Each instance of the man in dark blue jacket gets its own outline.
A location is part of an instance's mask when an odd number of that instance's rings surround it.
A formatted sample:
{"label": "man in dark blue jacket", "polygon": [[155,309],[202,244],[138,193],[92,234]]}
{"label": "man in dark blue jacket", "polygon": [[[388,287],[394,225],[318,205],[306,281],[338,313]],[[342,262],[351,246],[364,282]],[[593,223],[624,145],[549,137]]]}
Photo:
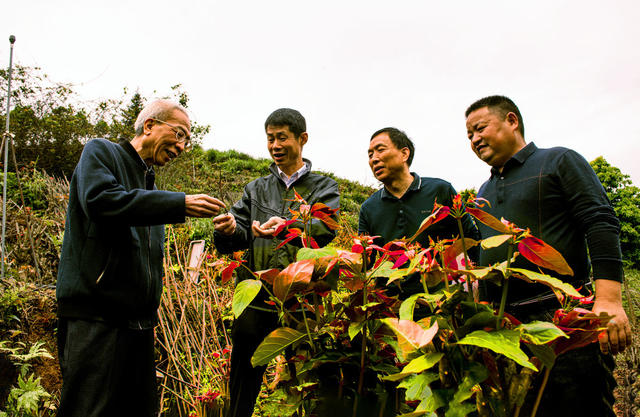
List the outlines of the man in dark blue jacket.
{"label": "man in dark blue jacket", "polygon": [[58,416],[156,416],[158,409],[156,390],[154,352],[154,330],[162,290],[164,223],[183,223],[186,217],[213,217],[225,205],[219,200],[204,194],[196,195],[156,190],[152,165],[163,166],[190,146],[190,120],[184,108],[168,100],[157,100],[145,106],[135,122],[135,138],[118,144],[102,139],[93,139],[86,144],[70,184],[69,201],[57,283],[59,356],[63,382]]}

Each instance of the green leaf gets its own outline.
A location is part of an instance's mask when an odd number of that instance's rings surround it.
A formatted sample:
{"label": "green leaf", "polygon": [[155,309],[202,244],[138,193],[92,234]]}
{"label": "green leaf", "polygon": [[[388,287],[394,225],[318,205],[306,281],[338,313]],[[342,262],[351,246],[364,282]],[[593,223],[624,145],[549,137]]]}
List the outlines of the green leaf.
{"label": "green leaf", "polygon": [[535,357],[539,359],[546,368],[551,369],[555,363],[556,355],[553,349],[549,346],[545,345],[540,345],[530,344],[526,346],[532,353]]}
{"label": "green leaf", "polygon": [[470,333],[458,342],[459,344],[472,345],[486,348],[503,355],[513,360],[520,365],[536,371],[539,370],[530,362],[528,357],[525,352],[521,350],[519,346],[520,338],[520,332],[515,330],[502,329],[497,331],[488,332],[481,330]]}
{"label": "green leaf", "polygon": [[562,281],[554,277],[524,269],[516,268],[510,268],[510,271],[523,275],[530,280],[536,282],[546,285],[555,290],[559,290],[568,295],[576,297],[583,297],[574,287],[569,284]]}
{"label": "green leaf", "polygon": [[501,245],[511,238],[513,236],[510,234],[503,234],[499,235],[496,235],[482,240],[481,243],[481,247],[484,249],[494,248],[499,246]]}
{"label": "green leaf", "polygon": [[355,322],[350,324],[348,330],[349,337],[352,341],[355,336],[361,332],[363,328],[366,323],[365,321],[360,321],[362,322]]}
{"label": "green leaf", "polygon": [[249,279],[239,282],[237,285],[234,292],[232,304],[232,310],[235,317],[238,318],[245,309],[255,298],[259,292],[262,286],[262,282],[259,280],[254,280]]}
{"label": "green leaf", "polygon": [[433,372],[426,372],[408,377],[398,385],[398,388],[406,388],[405,398],[410,401],[417,400],[423,400],[431,395],[431,389],[429,386],[430,383],[439,379],[438,373]]}
{"label": "green leaf", "polygon": [[440,352],[433,352],[421,356],[413,360],[402,369],[401,373],[419,373],[423,371],[432,367],[440,361],[444,354]]}
{"label": "green leaf", "polygon": [[564,332],[552,323],[540,321],[536,321],[529,323],[520,325],[514,330],[520,330],[522,334],[521,338],[526,341],[538,345],[545,344],[560,337],[570,338]]}
{"label": "green leaf", "polygon": [[368,278],[384,277],[388,277],[392,275],[396,270],[393,269],[393,263],[389,261],[385,261],[387,262],[384,262],[372,271],[371,275],[368,276]]}
{"label": "green leaf", "polygon": [[411,296],[404,300],[401,305],[399,311],[401,321],[402,320],[413,320],[413,314],[415,307],[416,302],[420,299],[427,301],[430,304],[435,303],[441,299],[445,295],[441,294],[433,294],[419,293]]}
{"label": "green leaf", "polygon": [[331,256],[337,256],[338,254],[337,250],[332,247],[325,247],[317,249],[307,248],[303,248],[299,249],[297,253],[296,260],[299,261],[307,259],[316,259]]}
{"label": "green leaf", "polygon": [[288,346],[293,344],[306,337],[306,334],[290,328],[282,327],[273,331],[263,340],[254,353],[251,359],[251,363],[254,367],[268,364],[269,362],[279,354]]}

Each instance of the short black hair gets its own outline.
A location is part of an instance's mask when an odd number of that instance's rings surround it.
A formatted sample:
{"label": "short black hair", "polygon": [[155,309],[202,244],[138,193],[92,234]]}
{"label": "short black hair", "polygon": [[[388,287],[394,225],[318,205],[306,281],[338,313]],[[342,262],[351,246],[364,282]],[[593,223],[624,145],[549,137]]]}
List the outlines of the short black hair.
{"label": "short black hair", "polygon": [[371,137],[370,142],[375,137],[383,133],[387,133],[391,141],[396,148],[400,150],[404,148],[408,148],[410,152],[407,162],[408,166],[411,166],[415,151],[414,145],[405,132],[393,127],[385,127],[375,132]]}
{"label": "short black hair", "polygon": [[505,96],[493,95],[478,100],[468,107],[465,113],[465,117],[468,118],[469,114],[481,108],[488,107],[490,111],[496,114],[504,120],[504,119],[509,112],[513,112],[517,116],[519,123],[518,129],[523,137],[524,139],[524,124],[522,116],[516,104],[509,98]]}
{"label": "short black hair", "polygon": [[299,111],[288,108],[280,108],[271,113],[265,121],[265,131],[268,126],[288,126],[290,131],[291,131],[297,139],[302,133],[306,132],[306,121]]}

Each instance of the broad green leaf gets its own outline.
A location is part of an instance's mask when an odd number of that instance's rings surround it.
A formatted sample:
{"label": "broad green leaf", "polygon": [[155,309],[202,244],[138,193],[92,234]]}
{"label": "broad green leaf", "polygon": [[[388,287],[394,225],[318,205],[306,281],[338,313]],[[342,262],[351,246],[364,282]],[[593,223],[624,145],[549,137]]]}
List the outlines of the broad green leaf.
{"label": "broad green leaf", "polygon": [[446,417],[463,417],[476,409],[476,405],[475,402],[464,402],[467,400],[480,388],[478,384],[486,379],[488,375],[487,369],[483,366],[479,364],[475,365],[465,375],[457,390],[448,404],[448,409],[445,414]]}
{"label": "broad green leaf", "polygon": [[510,234],[502,234],[500,235],[496,235],[482,240],[481,245],[482,248],[485,249],[493,248],[497,247],[501,245],[510,239],[513,236]]}
{"label": "broad green leaf", "polygon": [[388,285],[394,281],[400,279],[404,279],[409,273],[409,269],[405,268],[401,269],[394,269],[392,273],[389,276],[386,285]]}
{"label": "broad green leaf", "polygon": [[454,402],[449,403],[449,407],[445,413],[445,417],[465,417],[470,413],[476,410],[476,405],[468,402],[458,403]]}
{"label": "broad green leaf", "polygon": [[440,352],[431,352],[414,359],[405,366],[401,372],[402,373],[419,373],[423,371],[432,367],[440,361],[444,354]]}
{"label": "broad green leaf", "polygon": [[416,374],[410,373],[404,373],[400,372],[400,373],[391,374],[383,377],[381,378],[382,380],[395,382],[403,379],[407,377]]}
{"label": "broad green leaf", "polygon": [[539,359],[546,368],[551,369],[555,363],[556,355],[551,347],[546,345],[542,345],[528,344],[527,347],[532,352],[535,357]]}
{"label": "broad green leaf", "polygon": [[248,279],[239,282],[236,286],[233,297],[232,306],[232,310],[235,317],[238,318],[245,309],[253,300],[259,292],[262,286],[262,282],[259,280],[254,280]]}
{"label": "broad green leaf", "polygon": [[251,363],[254,367],[268,364],[269,362],[279,354],[288,346],[293,344],[306,337],[306,334],[290,328],[282,327],[271,332],[260,344],[254,353],[251,359]]}
{"label": "broad green leaf", "polygon": [[396,270],[393,269],[393,263],[389,261],[385,261],[380,265],[376,268],[373,271],[369,276],[369,278],[384,277],[388,277],[393,274]]}
{"label": "broad green leaf", "polygon": [[381,320],[390,327],[397,337],[398,345],[401,350],[404,357],[405,357],[410,353],[425,346],[432,341],[438,330],[438,325],[436,321],[430,328],[425,330],[421,325],[409,320],[400,320],[393,318],[388,318]]}
{"label": "broad green leaf", "polygon": [[521,338],[526,341],[538,345],[545,344],[560,337],[570,338],[564,332],[552,323],[539,321],[535,321],[530,323],[520,325],[514,330],[520,330],[522,334]]}
{"label": "broad green leaf", "polygon": [[573,276],[573,271],[564,258],[558,251],[538,238],[532,236],[528,236],[518,243],[518,251],[528,260],[537,265],[554,271],[560,274]]}
{"label": "broad green leaf", "polygon": [[408,377],[398,385],[398,388],[406,388],[405,398],[410,401],[415,400],[422,400],[431,395],[431,390],[429,386],[430,383],[439,379],[438,373],[432,372],[426,372]]}
{"label": "broad green leaf", "polygon": [[284,301],[288,299],[294,292],[307,288],[313,274],[315,261],[314,259],[307,259],[295,262],[290,264],[283,270],[282,270],[274,280],[273,290],[275,295],[279,300]]}
{"label": "broad green leaf", "polygon": [[432,305],[438,301],[444,296],[442,293],[436,294],[419,293],[411,296],[404,300],[401,305],[399,311],[401,321],[402,320],[413,320],[413,314],[415,307],[415,305],[419,299],[423,300]]}
{"label": "broad green leaf", "polygon": [[[398,415],[398,417],[424,417],[422,416],[430,417],[438,417],[433,413],[431,413],[427,416],[427,412],[425,411],[414,411],[414,412]],[[0,417],[2,417],[1,414]]]}
{"label": "broad green leaf", "polygon": [[537,368],[530,362],[528,357],[525,352],[521,350],[519,345],[520,339],[520,332],[515,330],[502,329],[497,331],[488,332],[481,330],[470,333],[458,342],[459,344],[472,345],[486,348],[503,355],[513,360],[520,365],[531,369],[537,372]]}
{"label": "broad green leaf", "polygon": [[530,280],[546,285],[553,289],[561,291],[566,294],[571,296],[578,297],[583,297],[574,287],[569,284],[562,281],[554,277],[547,275],[524,269],[516,268],[510,268],[510,271],[518,273],[524,276]]}
{"label": "broad green leaf", "polygon": [[349,337],[352,341],[355,336],[361,332],[363,328],[366,323],[365,321],[360,321],[362,322],[354,322],[350,324],[348,330]]}
{"label": "broad green leaf", "polygon": [[332,247],[325,247],[317,249],[307,248],[303,248],[299,249],[297,253],[296,260],[299,261],[307,259],[316,259],[331,256],[337,256],[338,254],[337,250]]}

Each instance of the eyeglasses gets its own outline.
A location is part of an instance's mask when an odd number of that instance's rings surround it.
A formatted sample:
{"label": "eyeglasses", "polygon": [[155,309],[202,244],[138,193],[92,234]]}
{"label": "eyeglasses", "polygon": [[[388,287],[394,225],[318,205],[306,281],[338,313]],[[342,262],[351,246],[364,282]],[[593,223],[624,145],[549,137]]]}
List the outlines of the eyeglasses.
{"label": "eyeglasses", "polygon": [[191,143],[191,139],[185,132],[182,128],[161,120],[152,118],[151,120],[164,124],[168,125],[175,132],[175,136],[178,143],[184,143],[184,149],[187,150],[191,149],[192,144]]}

